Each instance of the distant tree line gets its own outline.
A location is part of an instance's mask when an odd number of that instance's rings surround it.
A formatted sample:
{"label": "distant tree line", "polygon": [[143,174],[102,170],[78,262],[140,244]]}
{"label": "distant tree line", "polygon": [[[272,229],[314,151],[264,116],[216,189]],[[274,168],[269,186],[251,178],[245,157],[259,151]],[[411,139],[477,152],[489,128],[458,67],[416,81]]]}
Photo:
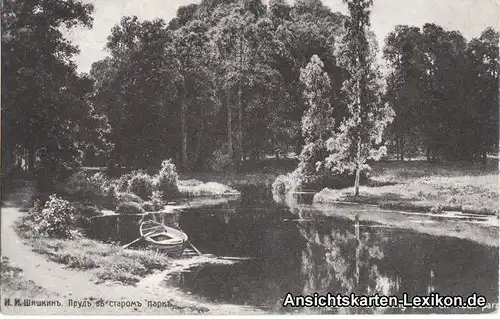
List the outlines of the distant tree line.
{"label": "distant tree line", "polygon": [[393,150],[399,159],[403,160],[423,151],[429,160],[443,159],[450,160],[473,160],[481,158],[485,161],[488,152],[498,152],[499,130],[498,124],[499,114],[498,96],[499,92],[499,33],[490,28],[483,31],[479,38],[475,38],[468,42],[458,31],[448,31],[434,24],[425,24],[422,29],[410,26],[398,26],[387,37],[383,54],[390,67],[390,71],[387,77],[387,89],[386,100],[395,109],[397,117],[390,128]]}
{"label": "distant tree line", "polygon": [[[60,29],[82,25],[91,28],[93,7],[78,1],[35,0],[5,1],[2,10],[2,145],[4,170],[22,162],[32,170],[38,167],[55,169],[80,163],[86,155],[101,154],[118,164],[133,167],[158,166],[164,158],[172,158],[181,170],[202,170],[212,163],[236,167],[242,162],[291,149],[310,157],[310,168],[322,161],[325,167],[341,168],[336,153],[349,158],[350,169],[359,171],[368,159],[378,157],[376,153],[384,140],[400,160],[424,152],[431,159],[479,159],[498,148],[498,33],[492,29],[486,29],[480,37],[467,42],[459,32],[445,30],[433,24],[426,24],[422,29],[401,25],[388,35],[383,53],[390,69],[385,75],[376,66],[376,40],[367,22],[357,29],[349,16],[334,13],[319,0],[296,0],[292,5],[283,0],[271,0],[267,6],[260,0],[203,0],[199,3],[180,7],[172,20],[139,21],[138,17],[125,17],[111,30],[106,47],[110,56],[93,64],[89,74],[77,74],[73,58],[78,49],[63,37]],[[359,14],[360,21],[368,22],[368,8],[372,1],[347,1],[351,14]],[[382,135],[392,116],[393,121]],[[356,108],[365,104],[365,111]]]}
{"label": "distant tree line", "polygon": [[341,35],[345,16],[332,12],[319,1],[297,1],[292,7],[282,0],[272,0],[267,8],[260,0],[206,0],[196,4],[180,7],[175,18],[168,23],[161,20],[140,22],[136,17],[125,17],[112,31],[107,44],[111,57],[93,64],[90,74],[96,82],[94,102],[107,117],[112,128],[110,139],[115,145],[113,155],[125,165],[138,166],[154,165],[167,155],[172,157],[181,169],[197,170],[205,167],[207,160],[216,156],[234,166],[245,160],[255,159],[293,147],[299,152],[303,144],[301,133],[301,119],[306,106],[302,96],[302,85],[300,81],[300,69],[305,67],[312,55],[317,54],[323,61],[333,84],[332,94],[328,97],[332,103],[340,103],[339,94],[342,82],[342,70],[335,64],[334,40]]}

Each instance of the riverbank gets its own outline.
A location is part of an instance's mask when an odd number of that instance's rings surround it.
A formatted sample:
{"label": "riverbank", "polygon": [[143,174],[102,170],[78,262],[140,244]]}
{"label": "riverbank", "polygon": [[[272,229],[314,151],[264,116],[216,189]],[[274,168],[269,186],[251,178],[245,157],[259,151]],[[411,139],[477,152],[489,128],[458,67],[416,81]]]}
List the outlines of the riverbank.
{"label": "riverbank", "polygon": [[314,203],[327,203],[350,202],[376,205],[381,208],[409,211],[440,213],[444,211],[458,211],[463,213],[489,215],[498,215],[498,205],[499,201],[498,192],[498,161],[491,161],[487,167],[465,163],[460,164],[430,163],[419,161],[409,162],[382,162],[374,164],[369,184],[360,187],[360,196],[354,197],[354,187],[339,190],[325,188],[314,196]]}
{"label": "riverbank", "polygon": [[338,203],[322,204],[316,203],[310,208],[310,212],[302,211],[302,218],[308,218],[307,214],[316,214],[317,211],[323,216],[327,216],[340,218],[354,222],[358,218],[362,228],[385,228],[404,229],[408,231],[423,234],[439,237],[446,237],[463,239],[478,243],[486,246],[495,247],[499,246],[498,234],[499,230],[497,216],[491,216],[478,218],[472,217],[474,215],[464,216],[460,213],[445,213],[437,215],[428,213],[408,212],[382,209],[377,207],[361,204],[342,204]]}
{"label": "riverbank", "polygon": [[[56,300],[62,302],[60,307],[9,307],[2,304],[2,312],[8,314],[135,314],[145,313],[161,315],[168,314],[197,314],[201,313],[226,314],[261,313],[260,309],[226,304],[211,304],[171,287],[159,287],[164,272],[179,268],[178,262],[150,251],[123,249],[117,245],[107,244],[81,237],[75,239],[21,238],[15,227],[27,213],[27,209],[34,191],[33,187],[26,185],[3,198],[2,215],[2,298],[10,298],[13,303],[15,298],[37,300]],[[95,306],[98,300],[117,302],[125,301],[140,301],[142,306],[127,307]],[[69,299],[88,302],[88,306],[75,308],[68,304]],[[210,262],[210,260],[201,260],[194,258],[193,262]],[[147,301],[154,302],[154,306],[148,305]],[[189,266],[189,261],[184,260],[183,263]],[[154,282],[149,279],[154,278]]]}

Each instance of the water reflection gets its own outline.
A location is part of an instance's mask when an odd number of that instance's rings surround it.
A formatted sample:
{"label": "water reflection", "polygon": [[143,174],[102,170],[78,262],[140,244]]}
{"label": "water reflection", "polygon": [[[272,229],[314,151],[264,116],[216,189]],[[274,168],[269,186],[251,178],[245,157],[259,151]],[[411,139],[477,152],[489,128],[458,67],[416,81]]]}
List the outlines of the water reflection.
{"label": "water reflection", "polygon": [[[324,294],[330,292],[341,293],[347,295],[352,292],[358,295],[372,295],[376,293],[387,295],[391,293],[394,282],[388,277],[381,275],[377,262],[385,258],[381,247],[388,239],[382,235],[374,232],[369,228],[360,229],[359,224],[344,224],[342,228],[338,227],[331,229],[327,227],[320,227],[313,223],[299,223],[298,227],[301,235],[306,241],[306,248],[302,252],[302,266],[301,271],[307,278],[302,294],[311,295],[315,293]],[[349,313],[373,313],[375,309],[351,308],[353,309],[343,309]]]}
{"label": "water reflection", "polygon": [[468,296],[474,292],[486,296],[489,302],[498,302],[498,248],[483,246],[470,241],[444,237],[438,237],[362,222],[358,226],[351,220],[328,216],[297,199],[284,205],[253,203],[247,200],[235,204],[184,210],[178,217],[181,228],[188,233],[192,242],[204,252],[222,256],[254,257],[234,265],[213,264],[199,266],[166,278],[165,284],[177,286],[181,289],[213,302],[223,302],[260,307],[273,312],[330,313],[391,313],[436,312],[461,313],[475,311],[463,309],[422,310],[410,309],[366,309],[362,308],[316,309],[282,308],[282,302],[288,291],[294,295],[352,293],[370,295],[401,295],[405,292],[411,296],[428,294],[435,291],[441,294]]}

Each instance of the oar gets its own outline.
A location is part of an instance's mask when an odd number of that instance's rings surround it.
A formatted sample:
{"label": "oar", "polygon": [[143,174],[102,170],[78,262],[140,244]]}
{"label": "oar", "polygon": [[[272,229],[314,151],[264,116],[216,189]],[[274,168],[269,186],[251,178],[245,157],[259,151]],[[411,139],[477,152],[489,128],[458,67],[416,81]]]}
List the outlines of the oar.
{"label": "oar", "polygon": [[127,244],[122,246],[123,249],[127,248],[131,245],[135,243],[143,238],[153,234],[155,232],[151,232],[145,235],[141,236],[133,241]]}
{"label": "oar", "polygon": [[191,243],[188,239],[187,242],[199,256],[200,256],[204,255]]}
{"label": "oar", "polygon": [[[189,239],[188,238],[187,242],[199,256],[200,256],[204,255],[191,243]],[[176,222],[174,226],[173,228],[174,228],[182,232],[183,232],[182,230]]]}

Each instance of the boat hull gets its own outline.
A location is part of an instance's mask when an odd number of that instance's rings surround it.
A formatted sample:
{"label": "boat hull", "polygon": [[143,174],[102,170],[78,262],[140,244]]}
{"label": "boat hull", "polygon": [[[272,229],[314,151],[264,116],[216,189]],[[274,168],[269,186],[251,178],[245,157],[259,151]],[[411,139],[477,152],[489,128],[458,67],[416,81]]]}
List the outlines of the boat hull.
{"label": "boat hull", "polygon": [[184,232],[153,221],[147,221],[142,223],[141,222],[140,230],[141,236],[144,236],[144,241],[148,246],[172,257],[181,257],[185,249],[188,238]]}
{"label": "boat hull", "polygon": [[181,257],[183,254],[185,248],[185,244],[183,243],[179,245],[166,245],[158,244],[158,243],[146,240],[147,245],[152,248],[155,249],[172,257]]}

